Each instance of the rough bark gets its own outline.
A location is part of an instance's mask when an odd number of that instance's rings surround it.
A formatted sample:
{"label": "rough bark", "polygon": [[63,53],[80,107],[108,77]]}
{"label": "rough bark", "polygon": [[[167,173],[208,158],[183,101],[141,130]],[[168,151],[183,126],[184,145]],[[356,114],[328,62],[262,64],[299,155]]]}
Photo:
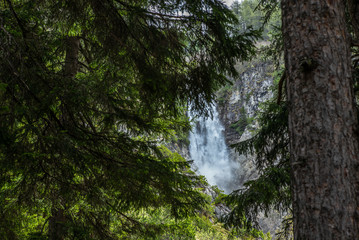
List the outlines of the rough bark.
{"label": "rough bark", "polygon": [[350,39],[346,30],[344,1],[322,0],[308,0],[296,1],[282,0],[282,22],[284,38],[287,94],[290,108],[289,115],[289,122],[291,161],[293,184],[293,199],[294,235],[295,239],[315,240],[346,239],[359,239],[357,205],[356,196],[357,192],[359,151],[356,130],[358,124],[353,95],[350,56]]}
{"label": "rough bark", "polygon": [[66,40],[66,54],[64,70],[65,77],[73,78],[76,74],[78,71],[78,56],[79,52],[80,42],[79,38],[75,36],[71,36],[73,37],[68,37]]}

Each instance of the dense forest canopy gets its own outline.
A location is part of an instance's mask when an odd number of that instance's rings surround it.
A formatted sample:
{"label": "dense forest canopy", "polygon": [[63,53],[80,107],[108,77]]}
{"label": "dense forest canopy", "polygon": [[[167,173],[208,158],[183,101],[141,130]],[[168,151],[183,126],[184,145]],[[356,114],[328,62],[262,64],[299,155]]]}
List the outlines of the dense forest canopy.
{"label": "dense forest canopy", "polygon": [[238,19],[221,1],[174,0],[170,1],[154,0],[143,1],[109,0],[54,1],[50,0],[8,0],[0,2],[0,206],[0,230],[2,239],[28,239],[35,236],[40,239],[115,239],[132,235],[139,231],[144,235],[153,236],[162,229],[160,225],[142,223],[135,213],[142,210],[167,206],[172,217],[179,218],[196,214],[207,201],[197,189],[200,179],[189,170],[189,163],[181,157],[168,151],[163,145],[173,134],[190,129],[185,113],[187,105],[199,113],[204,113],[213,100],[215,90],[226,82],[228,75],[236,76],[234,64],[238,59],[246,60],[253,53],[254,41],[260,34],[256,31],[239,31],[236,27]]}

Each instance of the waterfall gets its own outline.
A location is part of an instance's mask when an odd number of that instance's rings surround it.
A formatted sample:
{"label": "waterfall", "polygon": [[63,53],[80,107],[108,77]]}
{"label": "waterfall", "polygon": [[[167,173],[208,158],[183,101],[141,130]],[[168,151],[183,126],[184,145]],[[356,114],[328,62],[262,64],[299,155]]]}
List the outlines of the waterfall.
{"label": "waterfall", "polygon": [[190,142],[189,149],[190,155],[199,174],[205,176],[210,185],[216,185],[227,194],[234,190],[231,183],[233,179],[232,173],[237,164],[230,160],[223,132],[224,128],[219,119],[215,105],[212,110],[213,114],[213,118],[198,118],[189,137]]}

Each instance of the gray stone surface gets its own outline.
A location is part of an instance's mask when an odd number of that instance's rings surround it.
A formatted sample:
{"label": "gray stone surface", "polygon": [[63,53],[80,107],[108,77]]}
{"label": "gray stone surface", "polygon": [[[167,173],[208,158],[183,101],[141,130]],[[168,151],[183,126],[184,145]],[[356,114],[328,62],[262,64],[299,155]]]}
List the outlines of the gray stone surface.
{"label": "gray stone surface", "polygon": [[[245,64],[247,66],[240,75],[239,79],[233,79],[233,85],[231,89],[222,94],[218,107],[219,115],[221,120],[225,127],[225,137],[228,145],[234,144],[246,140],[252,136],[255,129],[258,128],[258,123],[254,119],[260,110],[260,104],[264,102],[273,96],[270,88],[273,84],[273,78],[270,73],[273,72],[273,66],[269,63],[260,62],[252,64]],[[235,178],[232,183],[237,185],[237,189],[242,188],[246,181],[254,179],[258,177],[254,162],[255,156],[247,156],[239,155],[232,147],[229,151],[231,160],[240,163],[240,168],[236,169]],[[266,218],[264,213],[258,214],[258,221],[260,226],[264,233],[271,232],[271,236],[274,236],[276,231],[279,230],[283,216],[283,214],[276,211],[271,211]],[[239,132],[232,126],[242,119],[248,119],[244,129]]]}
{"label": "gray stone surface", "polygon": [[[238,79],[232,79],[233,83],[232,89],[226,92],[219,102],[218,109],[221,120],[225,127],[225,135],[226,141],[229,146],[236,143],[243,141],[251,137],[253,130],[257,128],[258,123],[252,120],[258,113],[260,104],[273,96],[270,89],[273,83],[273,78],[270,73],[274,70],[272,64],[260,62],[246,67]],[[247,156],[239,155],[234,149],[230,149],[230,156],[232,160],[238,162],[242,168],[237,169],[236,178],[232,180],[239,188],[243,187],[243,183],[248,180],[255,178],[257,174],[255,170],[254,160],[254,156]],[[232,126],[243,118],[247,119],[247,123],[243,131],[239,132]]]}

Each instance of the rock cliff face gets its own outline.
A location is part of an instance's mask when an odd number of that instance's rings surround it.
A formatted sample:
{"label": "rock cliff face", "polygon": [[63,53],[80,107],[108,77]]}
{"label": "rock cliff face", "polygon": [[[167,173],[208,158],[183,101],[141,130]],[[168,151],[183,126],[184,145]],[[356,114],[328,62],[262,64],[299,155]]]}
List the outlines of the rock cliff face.
{"label": "rock cliff face", "polygon": [[[270,88],[273,84],[273,76],[272,78],[273,67],[270,63],[262,62],[246,64],[239,67],[243,69],[239,78],[233,80],[233,86],[219,92],[219,101],[218,108],[219,116],[225,128],[225,136],[228,146],[250,138],[256,128],[258,128],[258,124],[254,119],[260,109],[260,104],[272,97],[272,92]],[[242,188],[246,181],[254,179],[258,176],[256,170],[254,162],[254,156],[247,156],[239,155],[233,148],[229,148],[229,153],[231,161],[239,163],[239,167],[235,171],[233,182],[237,187],[237,189]],[[273,211],[266,217],[261,213],[258,217],[259,224],[264,233],[270,231],[273,237],[275,232],[280,226],[283,214]]]}
{"label": "rock cliff face", "polygon": [[[252,132],[257,126],[257,123],[253,120],[259,110],[260,103],[261,103],[269,99],[272,95],[270,88],[273,84],[273,78],[270,73],[273,72],[273,67],[270,63],[258,62],[251,65],[245,64],[238,68],[243,69],[238,79],[233,79],[233,85],[229,89],[220,91],[218,109],[220,118],[225,128],[225,136],[228,146],[239,142],[249,138]],[[230,148],[230,158],[235,162],[237,162],[241,165],[236,174],[237,178],[233,180],[240,189],[245,181],[255,178],[256,176],[255,166],[253,161],[253,157],[247,157],[239,155],[234,149]]]}

